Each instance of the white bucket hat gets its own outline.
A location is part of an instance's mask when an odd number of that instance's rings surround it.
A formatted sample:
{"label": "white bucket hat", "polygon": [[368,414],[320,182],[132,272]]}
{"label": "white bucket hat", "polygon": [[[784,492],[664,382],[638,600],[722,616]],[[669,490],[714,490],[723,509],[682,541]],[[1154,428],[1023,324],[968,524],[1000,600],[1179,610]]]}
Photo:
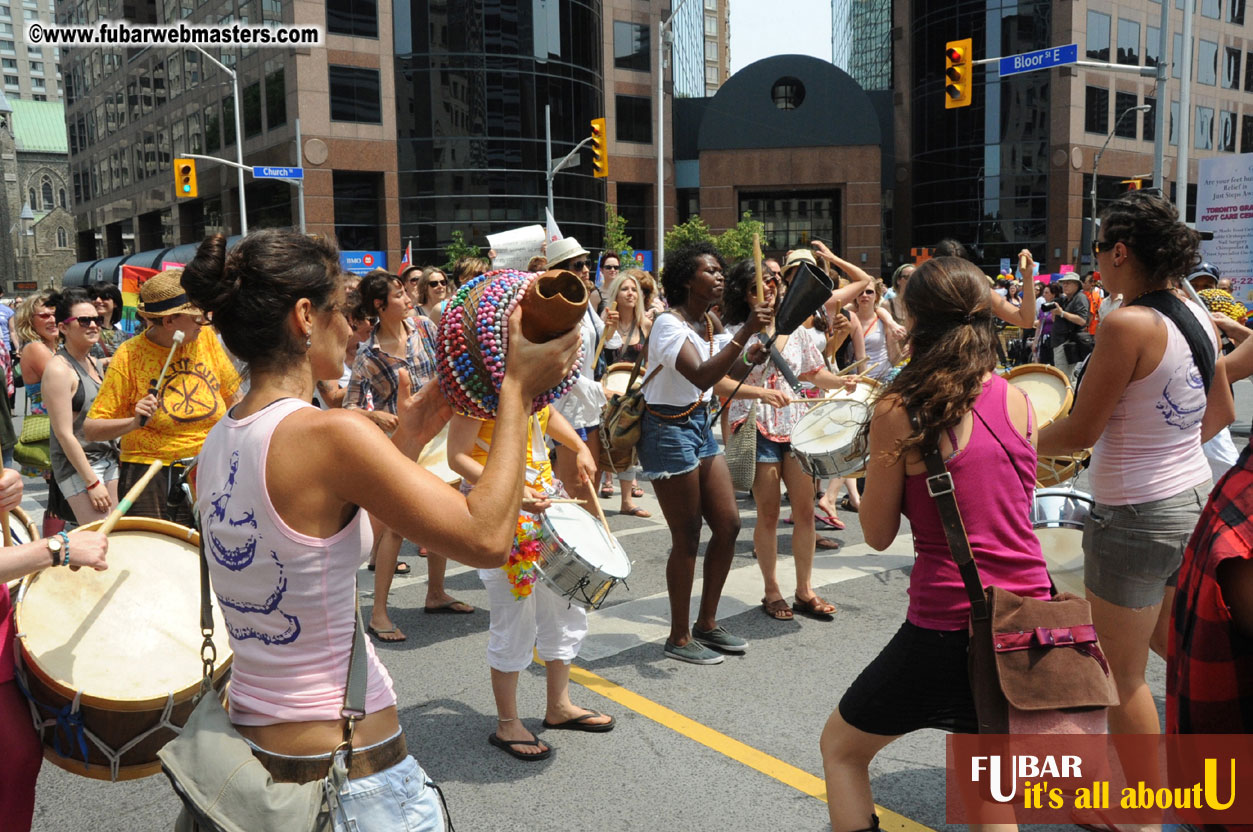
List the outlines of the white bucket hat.
{"label": "white bucket hat", "polygon": [[549,268],[575,257],[589,254],[574,237],[567,237],[549,243],[546,250]]}

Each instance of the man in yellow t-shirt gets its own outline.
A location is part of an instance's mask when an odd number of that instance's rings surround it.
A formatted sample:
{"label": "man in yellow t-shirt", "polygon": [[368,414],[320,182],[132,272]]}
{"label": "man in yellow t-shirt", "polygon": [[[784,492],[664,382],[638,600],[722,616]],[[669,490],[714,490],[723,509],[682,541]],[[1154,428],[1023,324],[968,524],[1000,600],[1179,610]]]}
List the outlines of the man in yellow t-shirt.
{"label": "man in yellow t-shirt", "polygon": [[[192,525],[191,506],[184,502],[171,505],[168,497],[175,472],[171,464],[197,455],[208,433],[235,400],[241,379],[212,330],[204,330],[205,319],[181,288],[181,269],[170,269],[152,276],[141,288],[138,312],[149,325],[145,331],[119,346],[107,370],[98,395],[84,423],[84,434],[90,441],[120,438],[121,462],[119,493],[125,494],[153,461],[160,460],[167,465],[167,476],[156,475],[128,513]],[[156,383],[167,358],[171,361],[158,391]],[[184,332],[184,342],[171,353],[177,331]]]}

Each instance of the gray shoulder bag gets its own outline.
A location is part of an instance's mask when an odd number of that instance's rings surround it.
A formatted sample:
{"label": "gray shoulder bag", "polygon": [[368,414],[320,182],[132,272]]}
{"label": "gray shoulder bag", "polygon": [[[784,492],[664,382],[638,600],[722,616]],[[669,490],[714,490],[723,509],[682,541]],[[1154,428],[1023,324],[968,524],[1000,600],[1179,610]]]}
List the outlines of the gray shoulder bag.
{"label": "gray shoulder bag", "polygon": [[364,716],[367,681],[367,655],[358,605],[342,715],[345,719],[344,735],[325,778],[305,784],[275,783],[244,738],[236,731],[211,684],[216,655],[212,639],[214,624],[211,609],[209,576],[202,532],[200,547],[202,654],[204,670],[199,702],[179,735],[158,753],[164,771],[184,805],[175,829],[220,832],[327,832],[338,809],[338,797],[348,779],[355,723]]}

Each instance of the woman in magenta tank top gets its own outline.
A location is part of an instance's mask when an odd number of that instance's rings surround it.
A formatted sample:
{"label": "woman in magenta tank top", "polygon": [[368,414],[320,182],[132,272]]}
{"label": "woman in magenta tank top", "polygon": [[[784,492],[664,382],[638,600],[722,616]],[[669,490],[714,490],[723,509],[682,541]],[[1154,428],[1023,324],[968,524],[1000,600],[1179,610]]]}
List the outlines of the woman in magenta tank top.
{"label": "woman in magenta tank top", "polygon": [[[923,452],[938,445],[950,472],[974,557],[984,581],[1028,597],[1049,598],[1051,581],[1029,519],[1036,469],[1034,415],[1026,396],[993,373],[997,360],[993,297],[981,270],[963,258],[943,257],[926,261],[915,271],[904,294],[911,361],[883,391],[863,437],[870,445],[861,519],[867,543],[884,550],[898,534],[902,514],[910,521],[917,560],[911,573],[906,620],[891,641],[850,686],[824,728],[821,743],[832,832],[878,829],[869,782],[869,765],[874,756],[897,737],[925,727],[974,733],[977,723],[967,672],[969,601],[943,532],[936,504],[927,491]],[[921,431],[912,429],[908,413],[916,413]]]}

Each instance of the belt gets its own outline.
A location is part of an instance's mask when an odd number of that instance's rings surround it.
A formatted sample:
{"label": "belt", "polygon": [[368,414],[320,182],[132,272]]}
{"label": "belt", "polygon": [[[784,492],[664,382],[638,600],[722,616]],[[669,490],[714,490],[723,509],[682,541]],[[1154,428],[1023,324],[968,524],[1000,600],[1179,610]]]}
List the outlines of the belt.
{"label": "belt", "polygon": [[[253,748],[252,753],[265,767],[275,782],[304,784],[319,780],[327,776],[332,762],[332,754],[310,757],[295,758],[276,755]],[[403,761],[408,755],[404,732],[379,745],[352,753],[349,762],[349,776],[354,779],[383,771]]]}

